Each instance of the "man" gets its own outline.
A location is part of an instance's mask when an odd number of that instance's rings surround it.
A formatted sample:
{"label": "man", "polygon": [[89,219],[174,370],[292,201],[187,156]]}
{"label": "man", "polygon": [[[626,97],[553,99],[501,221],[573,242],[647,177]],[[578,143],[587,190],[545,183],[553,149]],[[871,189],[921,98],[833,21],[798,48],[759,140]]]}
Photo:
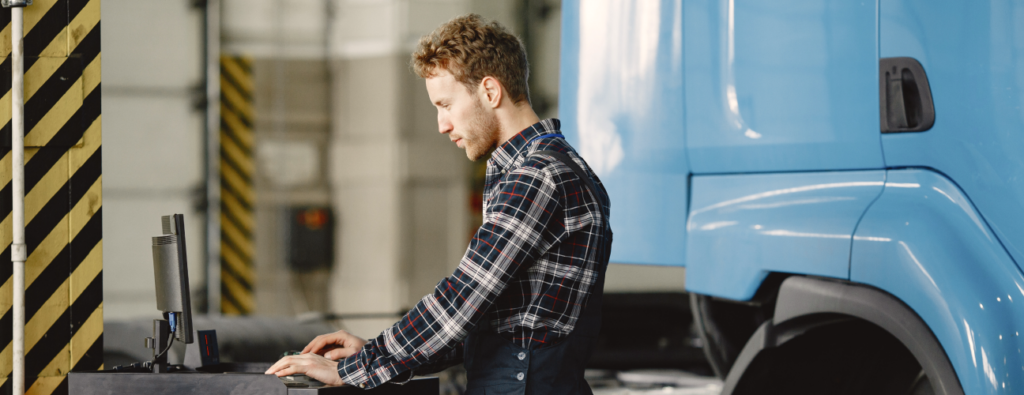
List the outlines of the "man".
{"label": "man", "polygon": [[266,372],[280,376],[303,373],[326,383],[355,385],[366,389],[388,382],[406,381],[416,374],[433,373],[463,361],[468,373],[468,393],[590,394],[582,375],[600,326],[600,302],[612,236],[608,220],[610,204],[602,184],[559,132],[558,119],[540,120],[530,106],[527,87],[528,67],[525,50],[520,41],[495,22],[487,23],[475,14],[455,18],[421,39],[412,61],[415,72],[425,80],[430,99],[437,108],[439,132],[446,135],[474,161],[493,152],[488,161],[484,195],[484,223],[475,234],[457,269],[396,323],[369,342],[342,331],[317,337],[297,356],[285,357]]}

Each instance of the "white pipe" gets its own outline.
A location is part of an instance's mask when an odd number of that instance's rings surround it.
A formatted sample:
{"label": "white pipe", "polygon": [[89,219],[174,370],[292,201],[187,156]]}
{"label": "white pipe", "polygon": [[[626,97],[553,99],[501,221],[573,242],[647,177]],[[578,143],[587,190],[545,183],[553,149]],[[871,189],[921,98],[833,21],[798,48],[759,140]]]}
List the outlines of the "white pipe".
{"label": "white pipe", "polygon": [[24,89],[23,7],[11,7],[12,29],[12,183],[13,204],[12,206],[13,226],[12,254],[13,274],[13,367],[12,386],[14,395],[24,395],[25,365],[24,335],[25,319],[25,304],[24,300],[25,284],[25,262],[27,258],[27,248],[25,243],[24,192]]}
{"label": "white pipe", "polygon": [[220,139],[221,124],[220,115],[220,0],[208,0],[207,5],[207,63],[206,67],[207,87],[207,170],[206,179],[207,201],[207,274],[206,272],[208,314],[215,316],[221,313],[221,280],[220,247],[221,240],[220,217]]}

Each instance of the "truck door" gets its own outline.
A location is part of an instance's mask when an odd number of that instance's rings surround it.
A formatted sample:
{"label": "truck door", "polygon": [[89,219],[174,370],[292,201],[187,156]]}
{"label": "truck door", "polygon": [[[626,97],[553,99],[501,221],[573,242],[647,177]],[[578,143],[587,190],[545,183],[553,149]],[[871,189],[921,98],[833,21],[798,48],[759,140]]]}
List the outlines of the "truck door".
{"label": "truck door", "polygon": [[684,30],[687,144],[691,167],[695,174],[862,169],[878,169],[884,167],[880,145],[878,112],[876,6],[874,2],[784,0],[778,1],[699,0],[684,2]]}

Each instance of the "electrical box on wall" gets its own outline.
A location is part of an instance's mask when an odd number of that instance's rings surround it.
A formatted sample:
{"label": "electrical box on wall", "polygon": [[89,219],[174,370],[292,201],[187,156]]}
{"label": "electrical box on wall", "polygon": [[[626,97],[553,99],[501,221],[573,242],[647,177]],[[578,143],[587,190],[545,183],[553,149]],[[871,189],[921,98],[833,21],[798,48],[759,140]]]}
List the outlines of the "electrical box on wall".
{"label": "electrical box on wall", "polygon": [[329,269],[332,265],[334,253],[333,245],[334,237],[334,222],[332,210],[328,207],[318,206],[302,206],[289,209],[290,218],[289,225],[288,259],[290,270],[298,272],[307,272],[322,269]]}

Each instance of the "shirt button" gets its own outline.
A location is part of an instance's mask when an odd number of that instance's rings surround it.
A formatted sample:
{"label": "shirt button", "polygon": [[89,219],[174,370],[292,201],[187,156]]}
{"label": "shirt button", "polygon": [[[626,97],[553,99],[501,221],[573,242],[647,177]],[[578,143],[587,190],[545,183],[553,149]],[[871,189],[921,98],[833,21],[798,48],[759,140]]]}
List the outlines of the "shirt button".
{"label": "shirt button", "polygon": [[361,383],[360,385],[359,383],[359,388],[364,389],[365,389],[365,383]]}
{"label": "shirt button", "polygon": [[519,360],[523,360],[527,357],[526,356],[525,352],[520,352],[517,356]]}
{"label": "shirt button", "polygon": [[516,375],[517,380],[522,381],[524,378],[525,377],[524,373],[520,372]]}

